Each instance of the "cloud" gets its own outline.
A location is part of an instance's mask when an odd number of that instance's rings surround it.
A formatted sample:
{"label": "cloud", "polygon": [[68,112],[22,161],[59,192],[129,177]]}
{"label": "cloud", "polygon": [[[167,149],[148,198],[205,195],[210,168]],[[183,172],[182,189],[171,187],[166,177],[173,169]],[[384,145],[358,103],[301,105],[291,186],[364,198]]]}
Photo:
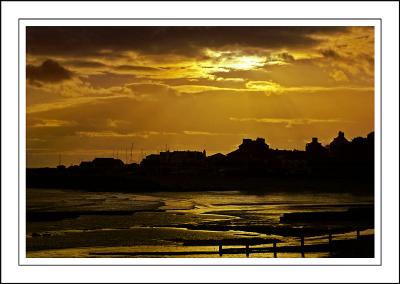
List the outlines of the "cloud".
{"label": "cloud", "polygon": [[81,77],[80,79],[84,82],[88,83],[92,86],[96,88],[107,88],[119,86],[135,82],[139,80],[135,75],[129,74],[116,74],[108,72],[103,72],[100,74],[92,74],[85,77]]}
{"label": "cloud", "polygon": [[324,49],[326,50],[321,50],[321,54],[325,57],[330,58],[339,58],[340,56],[337,52],[332,49]]}
{"label": "cloud", "polygon": [[261,69],[247,70],[229,70],[225,71],[219,72],[214,72],[211,74],[219,78],[229,79],[230,78],[245,79],[257,81],[261,81],[266,79],[270,77],[270,72],[266,70]]}
{"label": "cloud", "polygon": [[206,85],[180,85],[178,86],[173,87],[174,90],[178,91],[179,94],[198,94],[203,92],[212,91],[231,91],[235,92],[241,89],[229,88],[218,87]]}
{"label": "cloud", "polygon": [[331,77],[336,81],[339,82],[348,82],[349,80],[349,79],[345,73],[341,70],[334,70],[328,75]]}
{"label": "cloud", "polygon": [[67,60],[69,61],[65,61],[64,64],[75,67],[82,68],[98,68],[109,67],[105,64],[100,62],[87,60]]}
{"label": "cloud", "polygon": [[215,79],[205,78],[180,78],[168,79],[164,79],[158,80],[162,83],[168,85],[172,87],[179,86],[209,86],[223,88],[227,88],[231,89],[233,88],[237,89],[241,89],[245,88],[245,80],[241,78],[224,78],[220,77]]}
{"label": "cloud", "polygon": [[51,83],[55,83],[64,81],[72,78],[72,72],[63,67],[55,61],[51,60],[46,60],[39,66],[27,65],[26,69],[26,73],[27,79],[33,81],[37,81]]}
{"label": "cloud", "polygon": [[44,119],[32,124],[31,127],[58,127],[69,126],[73,126],[77,124],[73,121],[60,120],[52,119]]}
{"label": "cloud", "polygon": [[119,65],[115,67],[114,68],[114,69],[122,71],[159,71],[160,69],[152,67],[145,66],[129,65]]}
{"label": "cloud", "polygon": [[287,52],[281,52],[283,53],[271,54],[266,58],[265,66],[266,65],[286,65],[295,62],[295,60],[294,56]]}
{"label": "cloud", "polygon": [[[374,30],[351,27],[135,27],[65,27],[27,27],[27,140],[27,148],[47,149],[41,157],[30,158],[30,163],[53,165],[58,159],[58,152],[70,153],[76,163],[91,153],[98,155],[111,155],[113,149],[129,147],[133,141],[136,149],[159,149],[166,144],[175,149],[203,149],[221,151],[232,151],[240,141],[239,137],[265,137],[272,145],[289,149],[304,146],[304,141],[314,136],[331,138],[339,128],[352,135],[373,129],[374,115]],[[49,69],[46,60],[59,72],[43,72]],[[56,78],[47,78],[56,74]]]}
{"label": "cloud", "polygon": [[229,119],[230,121],[241,122],[255,122],[259,123],[276,124],[286,124],[285,128],[286,127],[289,128],[295,125],[306,125],[318,123],[334,123],[343,122],[342,120],[336,119],[322,119],[300,118],[252,118],[254,117],[248,118],[242,118],[230,117]]}
{"label": "cloud", "polygon": [[273,93],[280,92],[282,88],[279,84],[269,81],[249,81],[245,84],[247,88],[261,91],[271,92]]}
{"label": "cloud", "polygon": [[131,89],[135,94],[154,95],[175,95],[177,94],[175,90],[169,87],[168,85],[156,83],[134,83],[130,84],[127,84],[126,87]]}
{"label": "cloud", "polygon": [[78,107],[83,109],[89,108],[95,104],[98,104],[107,101],[117,101],[120,99],[127,99],[131,100],[140,101],[142,97],[136,96],[128,95],[113,95],[115,96],[85,97],[76,97],[66,98],[63,100],[58,102],[42,103],[38,103],[31,106],[27,107],[26,114],[31,114],[47,112],[52,111],[58,112],[63,109],[74,109]]}
{"label": "cloud", "polygon": [[125,125],[129,124],[129,122],[124,120],[112,119],[106,119],[106,126],[112,128],[117,128],[118,126]]}
{"label": "cloud", "polygon": [[201,131],[192,131],[186,130],[182,132],[186,135],[208,135],[206,136],[221,135],[217,133],[216,133]]}
{"label": "cloud", "polygon": [[243,96],[263,96],[268,95],[270,94],[265,91],[256,90],[248,89],[239,89],[217,88],[207,89],[206,87],[202,86],[198,86],[199,88],[198,89],[195,85],[193,89],[181,89],[179,90],[179,94],[184,95],[182,96],[191,95],[200,97],[203,96],[217,97],[224,96],[233,97],[242,95]]}
{"label": "cloud", "polygon": [[158,27],[150,26],[113,26],[103,27],[87,26],[83,27],[75,26],[64,27],[56,26],[33,26],[27,28],[27,50],[28,54],[45,55],[66,55],[70,56],[85,55],[90,56],[113,55],[121,55],[125,51],[135,51],[145,54],[178,54],[188,56],[200,55],[200,50],[207,48],[218,48],[230,46],[260,48],[286,48],[290,47],[301,48],[317,45],[320,41],[315,35],[329,35],[348,32],[348,27],[337,27],[323,26],[319,27],[307,26],[284,27],[274,26],[254,26],[250,27],[242,26],[189,27],[167,26]]}
{"label": "cloud", "polygon": [[101,87],[95,87],[80,78],[73,78],[73,79],[57,84],[45,84],[35,85],[31,86],[31,89],[36,89],[42,91],[43,94],[57,98],[57,97],[61,100],[65,100],[68,98],[93,97],[91,98],[111,97],[130,96],[139,98],[143,94],[136,94],[129,88],[123,85],[113,86],[105,88]]}
{"label": "cloud", "polygon": [[242,133],[229,133],[217,132],[199,131],[184,130],[183,133],[183,134],[187,135],[200,136],[245,136],[248,134]]}
{"label": "cloud", "polygon": [[143,138],[147,139],[151,136],[158,135],[176,135],[179,133],[170,132],[148,131],[137,132],[123,133],[112,131],[79,131],[78,130],[77,135],[83,137],[95,138],[100,137],[127,138]]}

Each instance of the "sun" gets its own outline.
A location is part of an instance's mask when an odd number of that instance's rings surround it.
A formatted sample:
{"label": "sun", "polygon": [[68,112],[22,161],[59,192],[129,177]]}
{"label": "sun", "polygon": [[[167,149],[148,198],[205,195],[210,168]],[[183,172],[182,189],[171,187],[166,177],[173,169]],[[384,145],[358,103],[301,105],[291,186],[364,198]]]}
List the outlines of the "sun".
{"label": "sun", "polygon": [[247,55],[245,54],[227,50],[225,51],[217,51],[208,49],[204,52],[210,59],[207,63],[211,65],[216,69],[222,71],[231,69],[242,70],[246,70],[255,69],[264,65],[266,61],[266,57],[254,55]]}
{"label": "sun", "polygon": [[233,69],[235,69],[248,70],[257,68],[263,66],[265,62],[265,58],[257,56],[240,56],[231,59],[231,62],[227,62],[229,67]]}

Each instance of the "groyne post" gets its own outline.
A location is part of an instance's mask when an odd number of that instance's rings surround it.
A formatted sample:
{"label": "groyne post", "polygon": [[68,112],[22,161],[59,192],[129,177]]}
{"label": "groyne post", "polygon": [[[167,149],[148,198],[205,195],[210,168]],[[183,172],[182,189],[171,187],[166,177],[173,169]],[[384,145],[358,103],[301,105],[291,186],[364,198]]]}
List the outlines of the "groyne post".
{"label": "groyne post", "polygon": [[301,235],[301,254],[303,258],[305,257],[304,246],[304,235]]}
{"label": "groyne post", "polygon": [[276,240],[274,240],[273,243],[273,252],[274,258],[277,258],[277,247]]}
{"label": "groyne post", "polygon": [[356,244],[355,249],[357,252],[358,253],[359,253],[361,249],[360,234],[360,230],[361,229],[357,228],[356,233]]}
{"label": "groyne post", "polygon": [[223,253],[222,252],[222,244],[220,244],[219,247],[219,255],[221,258]]}
{"label": "groyne post", "polygon": [[331,255],[332,251],[332,232],[330,231],[329,230],[328,239],[329,252]]}
{"label": "groyne post", "polygon": [[246,257],[249,257],[250,253],[250,251],[249,244],[246,244]]}

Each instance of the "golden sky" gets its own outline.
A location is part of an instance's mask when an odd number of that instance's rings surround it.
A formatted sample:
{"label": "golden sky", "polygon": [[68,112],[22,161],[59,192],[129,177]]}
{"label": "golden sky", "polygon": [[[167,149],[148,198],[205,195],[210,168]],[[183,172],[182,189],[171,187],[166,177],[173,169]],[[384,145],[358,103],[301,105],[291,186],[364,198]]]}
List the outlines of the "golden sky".
{"label": "golden sky", "polygon": [[374,27],[229,27],[27,27],[27,167],[56,166],[61,155],[62,164],[69,165],[99,157],[120,157],[124,162],[133,142],[133,160],[138,163],[144,155],[165,150],[206,150],[208,154],[227,153],[237,148],[243,138],[264,137],[271,148],[288,149],[303,149],[311,137],[317,137],[326,145],[341,129],[347,137],[366,136],[374,128]]}

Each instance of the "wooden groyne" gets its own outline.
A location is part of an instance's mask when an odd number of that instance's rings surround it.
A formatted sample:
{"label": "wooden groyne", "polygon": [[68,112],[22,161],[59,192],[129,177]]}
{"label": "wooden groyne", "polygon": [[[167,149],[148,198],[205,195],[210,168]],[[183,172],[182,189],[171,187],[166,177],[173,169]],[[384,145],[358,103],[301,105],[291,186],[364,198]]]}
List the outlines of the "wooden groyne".
{"label": "wooden groyne", "polygon": [[[253,254],[273,254],[273,258],[278,258],[280,253],[298,253],[299,257],[306,257],[307,253],[328,252],[330,257],[374,257],[373,235],[362,235],[358,228],[354,232],[354,237],[350,239],[339,240],[334,238],[334,234],[331,232],[326,233],[326,242],[319,244],[307,244],[309,237],[303,235],[298,237],[298,245],[284,245],[276,239],[266,240],[264,243],[241,239],[235,241],[229,240],[228,242],[220,241],[216,250],[208,251],[172,251],[140,252],[93,252],[89,255],[97,256],[146,257],[158,257],[185,256],[206,255],[223,257],[225,255],[244,255],[249,258]],[[259,247],[259,245],[268,245],[268,247]]]}
{"label": "wooden groyne", "polygon": [[367,240],[373,240],[373,236],[362,236],[359,228],[354,231],[354,238],[350,239],[334,240],[334,234],[329,230],[326,236],[326,243],[318,244],[307,244],[307,238],[304,234],[298,237],[299,241],[299,245],[289,245],[277,246],[280,242],[276,240],[273,240],[270,247],[252,247],[247,243],[242,247],[233,247],[229,244],[229,248],[225,248],[221,243],[219,246],[219,254],[221,257],[225,254],[245,254],[248,258],[251,254],[258,253],[273,253],[273,257],[277,258],[279,253],[299,253],[301,257],[305,257],[306,253],[324,252],[328,252],[330,256],[336,256],[340,254],[345,254],[347,255],[354,254],[356,258],[358,253],[362,257],[364,257],[371,254],[371,248],[367,249],[363,252],[365,245],[370,244],[370,242],[364,242]]}

